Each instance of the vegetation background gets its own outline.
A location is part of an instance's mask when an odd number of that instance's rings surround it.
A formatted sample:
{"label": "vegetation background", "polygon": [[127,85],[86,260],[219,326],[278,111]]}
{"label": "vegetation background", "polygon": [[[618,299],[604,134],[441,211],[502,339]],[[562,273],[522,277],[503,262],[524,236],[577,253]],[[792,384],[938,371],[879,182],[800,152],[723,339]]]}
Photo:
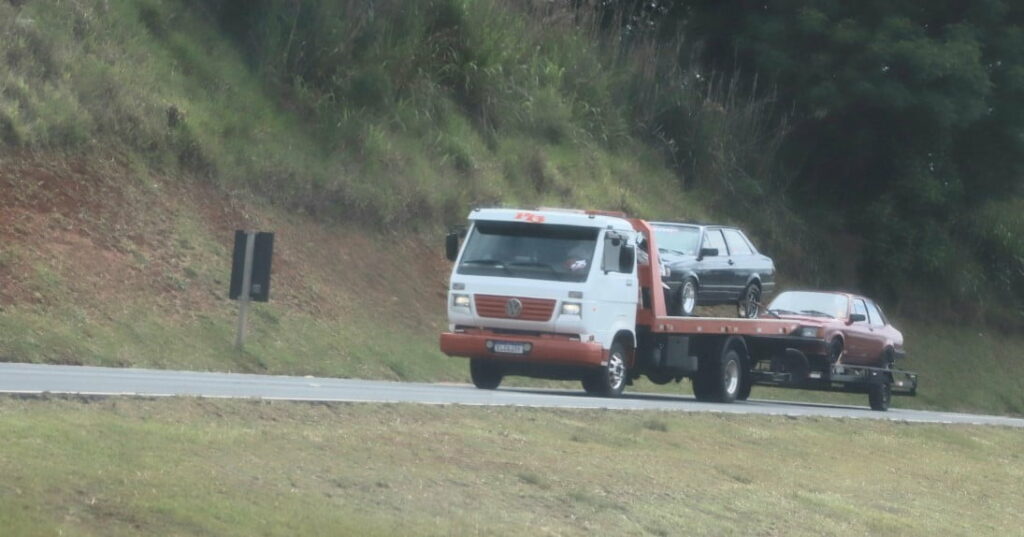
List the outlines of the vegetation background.
{"label": "vegetation background", "polygon": [[[774,257],[786,286],[841,287],[876,295],[909,333],[910,365],[925,372],[919,405],[1024,413],[1020,332],[1024,325],[1024,58],[1024,9],[1011,1],[784,2],[400,0],[75,0],[8,0],[0,5],[0,355],[7,359],[442,380],[464,380],[464,364],[438,355],[435,335],[443,324],[444,265],[436,245],[443,229],[461,222],[470,207],[489,204],[586,206],[622,210],[652,218],[719,220],[743,225],[761,249]],[[231,306],[223,299],[230,230],[246,225],[279,231],[273,303],[257,308],[252,345],[240,354],[230,350]]]}

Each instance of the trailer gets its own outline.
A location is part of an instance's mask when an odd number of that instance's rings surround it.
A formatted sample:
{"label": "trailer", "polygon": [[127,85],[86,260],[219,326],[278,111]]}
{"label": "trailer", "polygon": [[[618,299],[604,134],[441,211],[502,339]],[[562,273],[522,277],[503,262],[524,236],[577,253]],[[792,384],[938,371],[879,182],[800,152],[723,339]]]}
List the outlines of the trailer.
{"label": "trailer", "polygon": [[917,374],[896,369],[825,363],[818,357],[828,345],[818,332],[794,320],[773,318],[720,318],[668,316],[655,233],[648,222],[612,212],[562,210],[475,209],[460,248],[460,234],[449,234],[446,243],[447,256],[455,262],[447,296],[449,327],[440,337],[440,348],[446,355],[470,358],[470,375],[477,388],[494,389],[509,375],[580,381],[588,395],[619,396],[627,385],[644,375],[658,385],[690,379],[697,400],[728,403],[748,398],[753,385],[868,394],[872,409],[887,410],[892,395],[916,395]]}

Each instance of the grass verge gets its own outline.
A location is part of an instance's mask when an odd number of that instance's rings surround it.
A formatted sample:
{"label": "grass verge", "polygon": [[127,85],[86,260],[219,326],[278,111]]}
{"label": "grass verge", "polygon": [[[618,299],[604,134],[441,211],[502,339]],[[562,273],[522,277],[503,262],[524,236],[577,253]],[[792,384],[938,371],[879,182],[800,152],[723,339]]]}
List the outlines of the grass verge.
{"label": "grass verge", "polygon": [[992,427],[915,425],[869,421],[673,414],[662,412],[575,411],[387,405],[330,405],[182,399],[152,400],[0,399],[0,435],[6,440],[0,455],[0,525],[10,535],[571,535],[613,534],[626,535],[1007,535],[1020,529],[1019,483],[1024,479],[1023,431]]}

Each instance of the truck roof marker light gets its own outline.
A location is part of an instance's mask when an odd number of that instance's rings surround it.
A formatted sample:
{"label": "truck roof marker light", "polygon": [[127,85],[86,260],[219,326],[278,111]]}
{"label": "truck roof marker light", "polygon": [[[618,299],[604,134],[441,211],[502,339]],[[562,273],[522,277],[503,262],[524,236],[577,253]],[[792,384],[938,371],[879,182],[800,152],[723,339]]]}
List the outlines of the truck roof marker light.
{"label": "truck roof marker light", "polygon": [[620,211],[598,210],[586,210],[585,213],[591,217],[598,216],[603,216],[623,218],[627,218],[629,216],[624,212]]}

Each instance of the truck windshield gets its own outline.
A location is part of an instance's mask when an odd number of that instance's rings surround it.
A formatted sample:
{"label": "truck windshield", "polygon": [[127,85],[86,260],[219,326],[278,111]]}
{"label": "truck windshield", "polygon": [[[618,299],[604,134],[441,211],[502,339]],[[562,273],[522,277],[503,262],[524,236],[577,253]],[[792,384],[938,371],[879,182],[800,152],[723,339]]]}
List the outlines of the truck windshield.
{"label": "truck windshield", "polygon": [[654,232],[659,250],[663,250],[680,255],[691,255],[696,256],[700,234],[700,229],[692,226],[654,226]]}
{"label": "truck windshield", "polygon": [[458,274],[499,276],[547,280],[582,282],[586,280],[592,263],[599,230],[595,228],[515,222],[477,222],[467,241],[457,270]]}

